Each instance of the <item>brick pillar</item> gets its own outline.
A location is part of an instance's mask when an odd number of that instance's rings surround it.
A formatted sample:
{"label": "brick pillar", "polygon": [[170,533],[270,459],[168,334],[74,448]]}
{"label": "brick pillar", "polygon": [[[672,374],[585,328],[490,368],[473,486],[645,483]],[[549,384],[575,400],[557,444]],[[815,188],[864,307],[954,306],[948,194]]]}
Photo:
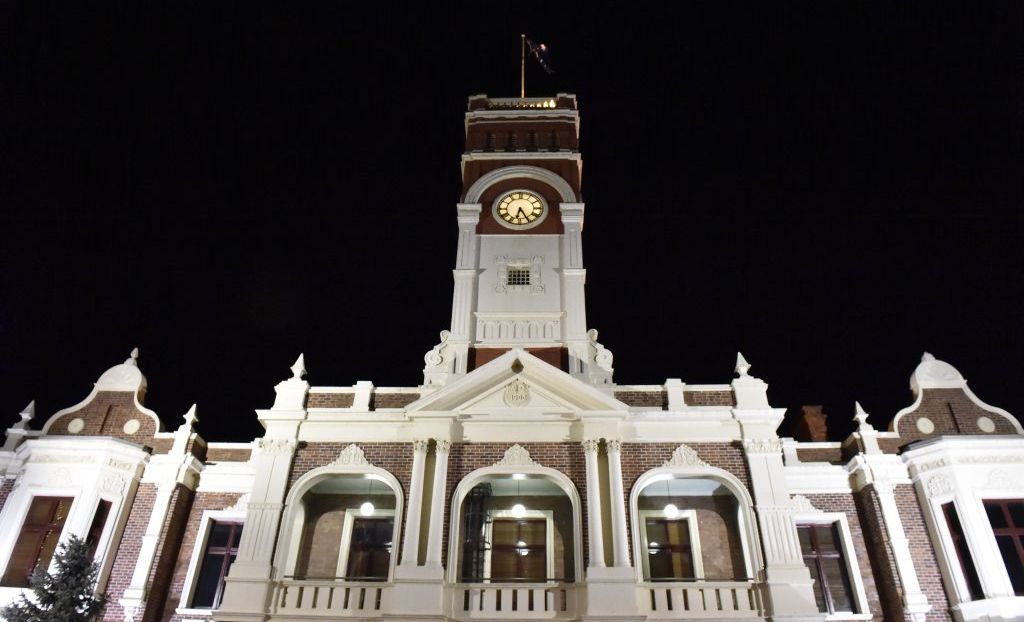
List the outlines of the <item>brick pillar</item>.
{"label": "brick pillar", "polygon": [[[921,587],[907,535],[904,529],[895,495],[895,486],[899,484],[912,484],[907,469],[900,456],[878,453],[856,455],[853,459],[851,477],[854,490],[859,496],[865,512],[876,514],[882,536],[876,540],[876,554],[880,554],[894,566],[900,586],[899,595],[903,619],[915,622],[924,622],[927,614],[932,608]],[[874,491],[874,496],[862,493],[869,485]],[[891,589],[883,589],[884,592],[891,593]],[[897,612],[887,612],[891,615]]]}
{"label": "brick pillar", "polygon": [[131,579],[119,602],[123,609],[125,620],[151,620],[163,610],[163,601],[166,596],[166,587],[154,583],[157,568],[161,567],[161,561],[169,557],[171,562],[163,561],[164,568],[173,563],[184,522],[181,517],[186,516],[192,497],[192,492],[198,481],[198,462],[190,455],[165,454],[152,457],[141,482],[157,485],[157,493],[141,543]]}

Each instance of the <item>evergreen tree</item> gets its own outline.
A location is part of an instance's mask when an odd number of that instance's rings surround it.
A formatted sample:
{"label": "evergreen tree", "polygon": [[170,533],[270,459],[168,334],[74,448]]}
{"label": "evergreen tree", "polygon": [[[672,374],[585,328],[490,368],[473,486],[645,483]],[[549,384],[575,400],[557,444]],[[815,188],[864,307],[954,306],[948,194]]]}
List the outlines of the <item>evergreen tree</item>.
{"label": "evergreen tree", "polygon": [[88,544],[85,540],[71,535],[55,554],[53,573],[48,573],[46,568],[38,567],[29,582],[33,594],[31,598],[23,594],[19,600],[4,608],[0,614],[7,622],[88,622],[98,615],[106,601],[105,596],[95,596],[94,590],[99,570],[98,566],[92,562]]}

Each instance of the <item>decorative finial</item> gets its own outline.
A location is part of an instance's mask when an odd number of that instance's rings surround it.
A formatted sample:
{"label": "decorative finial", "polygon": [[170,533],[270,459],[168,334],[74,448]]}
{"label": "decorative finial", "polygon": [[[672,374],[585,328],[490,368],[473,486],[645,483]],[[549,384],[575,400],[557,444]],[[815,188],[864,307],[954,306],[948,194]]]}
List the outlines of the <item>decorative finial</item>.
{"label": "decorative finial", "polygon": [[135,346],[132,350],[128,359],[126,359],[125,364],[131,365],[137,367],[137,360],[139,356],[139,348]]}
{"label": "decorative finial", "polygon": [[196,412],[197,408],[195,402],[183,416],[184,422],[184,426],[191,428],[196,421],[198,420]]}
{"label": "decorative finial", "polygon": [[736,366],[734,371],[741,377],[746,377],[751,366],[739,351],[737,354]]}
{"label": "decorative finial", "polygon": [[20,413],[21,420],[19,425],[23,427],[27,425],[29,421],[33,420],[35,413],[35,402],[33,399]]}
{"label": "decorative finial", "polygon": [[924,352],[921,359],[922,362],[934,361],[936,359],[935,358],[932,354],[928,352]]}
{"label": "decorative finial", "polygon": [[871,427],[870,424],[867,424],[868,414],[863,408],[859,401],[855,401],[855,414],[854,419],[858,424],[859,427]]}
{"label": "decorative finial", "polygon": [[304,362],[304,354],[300,354],[297,359],[295,363],[290,368],[293,374],[293,379],[300,379],[307,374]]}

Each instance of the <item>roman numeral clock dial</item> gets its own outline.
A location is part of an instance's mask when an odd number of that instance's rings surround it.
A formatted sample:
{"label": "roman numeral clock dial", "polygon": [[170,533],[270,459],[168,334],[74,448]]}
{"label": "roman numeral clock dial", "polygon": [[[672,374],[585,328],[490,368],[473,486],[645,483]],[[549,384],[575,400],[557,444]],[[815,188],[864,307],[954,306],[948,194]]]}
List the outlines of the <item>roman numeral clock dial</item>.
{"label": "roman numeral clock dial", "polygon": [[528,228],[540,222],[546,214],[546,207],[544,201],[537,195],[527,191],[512,191],[502,196],[495,204],[495,214],[506,227],[518,229]]}

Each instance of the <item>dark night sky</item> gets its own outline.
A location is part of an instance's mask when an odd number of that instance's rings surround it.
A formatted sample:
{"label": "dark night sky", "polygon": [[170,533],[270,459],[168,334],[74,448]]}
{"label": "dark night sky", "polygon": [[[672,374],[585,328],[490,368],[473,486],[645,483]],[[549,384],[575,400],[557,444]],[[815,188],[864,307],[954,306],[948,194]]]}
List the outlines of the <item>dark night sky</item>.
{"label": "dark night sky", "polygon": [[907,380],[924,349],[959,368],[980,398],[1020,415],[1024,249],[1024,3],[879,3],[598,5],[475,3],[418,9],[382,3],[255,7],[250,3],[3,3],[0,7],[0,260],[0,416],[10,422],[29,399],[38,399],[39,420],[84,398],[99,375],[139,345],[152,406],[173,429],[191,402],[199,402],[200,431],[211,440],[247,440],[260,431],[252,410],[267,407],[298,352],[305,352],[312,384],[408,386],[421,383],[422,355],[448,326],[465,99],[469,94],[515,95],[520,31],[551,45],[556,75],[529,68],[529,93],[577,92],[581,106],[589,323],[614,353],[618,383],[729,382],[737,349],[744,352],[777,406],[824,403],[838,440],[858,398],[880,426],[911,401]]}

